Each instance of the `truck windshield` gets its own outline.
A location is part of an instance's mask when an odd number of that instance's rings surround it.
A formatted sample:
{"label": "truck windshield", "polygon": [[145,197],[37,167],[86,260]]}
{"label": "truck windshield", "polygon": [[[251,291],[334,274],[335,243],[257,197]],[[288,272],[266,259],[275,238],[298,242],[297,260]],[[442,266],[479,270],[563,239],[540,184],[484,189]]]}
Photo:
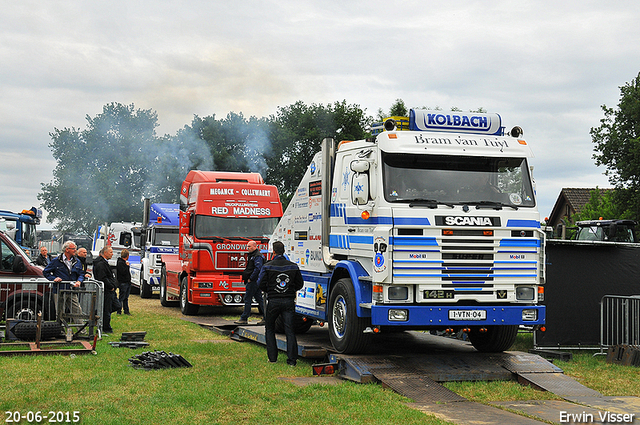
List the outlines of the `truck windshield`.
{"label": "truck windshield", "polygon": [[179,228],[166,228],[156,227],[154,234],[154,240],[152,241],[152,245],[159,246],[179,246]]}
{"label": "truck windshield", "polygon": [[230,218],[209,216],[197,215],[195,221],[195,236],[200,239],[210,239],[218,237],[238,237],[255,238],[270,237],[274,230],[280,218],[273,217],[265,218]]}
{"label": "truck windshield", "polygon": [[422,201],[433,204],[444,204],[501,205],[513,207],[535,207],[535,201],[526,158],[505,158],[402,154],[383,153],[384,197],[389,202],[418,203]]}

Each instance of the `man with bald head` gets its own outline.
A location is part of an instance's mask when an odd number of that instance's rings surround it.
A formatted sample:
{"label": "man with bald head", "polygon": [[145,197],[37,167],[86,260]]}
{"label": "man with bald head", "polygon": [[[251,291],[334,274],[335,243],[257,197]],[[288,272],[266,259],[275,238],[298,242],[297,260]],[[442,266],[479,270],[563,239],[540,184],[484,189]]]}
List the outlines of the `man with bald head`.
{"label": "man with bald head", "polygon": [[246,285],[246,291],[244,301],[244,310],[239,320],[233,323],[244,325],[248,324],[248,319],[251,313],[252,306],[252,302],[254,298],[258,304],[258,309],[260,314],[263,318],[256,324],[264,325],[263,297],[261,292],[258,288],[258,277],[264,263],[264,259],[255,241],[251,240],[247,244],[248,255],[246,268],[243,274],[243,280]]}

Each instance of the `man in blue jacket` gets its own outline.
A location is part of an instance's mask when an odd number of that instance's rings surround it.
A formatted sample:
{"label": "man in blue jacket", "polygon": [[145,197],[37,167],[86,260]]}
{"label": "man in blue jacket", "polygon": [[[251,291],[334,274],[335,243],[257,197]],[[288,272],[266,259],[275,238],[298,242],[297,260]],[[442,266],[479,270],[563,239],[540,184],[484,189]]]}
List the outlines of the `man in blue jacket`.
{"label": "man in blue jacket", "polygon": [[272,260],[264,264],[258,279],[259,287],[266,295],[265,328],[265,335],[269,362],[276,362],[278,354],[275,332],[275,323],[278,316],[282,315],[285,331],[287,347],[287,365],[296,366],[298,350],[294,327],[295,299],[299,290],[305,285],[300,270],[296,264],[286,259],[284,255],[285,250],[283,242],[273,242],[273,249],[275,256]]}
{"label": "man in blue jacket", "polygon": [[[81,315],[82,313],[77,294],[72,294],[64,299],[64,306],[59,305],[58,298],[59,290],[68,290],[72,288],[79,288],[84,280],[84,275],[81,263],[75,255],[77,247],[73,241],[68,241],[63,244],[62,248],[63,252],[52,260],[46,266],[43,271],[43,275],[49,280],[55,283],[53,288],[54,300],[57,308],[62,309],[69,312],[73,315]],[[80,323],[80,319],[75,316],[72,320],[73,323]]]}

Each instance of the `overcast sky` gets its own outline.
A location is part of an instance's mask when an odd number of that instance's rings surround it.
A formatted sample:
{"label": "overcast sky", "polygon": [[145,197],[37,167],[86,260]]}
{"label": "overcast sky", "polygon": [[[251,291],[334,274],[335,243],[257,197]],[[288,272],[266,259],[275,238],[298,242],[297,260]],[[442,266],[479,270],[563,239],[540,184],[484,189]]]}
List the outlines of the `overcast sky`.
{"label": "overcast sky", "polygon": [[361,106],[373,117],[379,108],[388,109],[398,97],[409,107],[482,109],[500,114],[507,129],[519,124],[536,156],[533,160],[541,217],[549,216],[562,187],[610,187],[602,169],[594,166],[590,128],[600,125],[603,104],[614,108],[619,102],[620,87],[638,75],[640,68],[640,4],[639,0],[599,1],[377,1],[193,1],[0,1],[0,149],[0,209],[19,210],[39,205],[37,198],[42,183],[50,182],[55,164],[49,146],[54,128],[86,128],[86,116],[95,117],[106,103],[115,102],[158,111],[159,135],[172,134],[192,121],[194,115],[223,117],[232,111],[264,118],[297,101],[325,104],[343,100]]}

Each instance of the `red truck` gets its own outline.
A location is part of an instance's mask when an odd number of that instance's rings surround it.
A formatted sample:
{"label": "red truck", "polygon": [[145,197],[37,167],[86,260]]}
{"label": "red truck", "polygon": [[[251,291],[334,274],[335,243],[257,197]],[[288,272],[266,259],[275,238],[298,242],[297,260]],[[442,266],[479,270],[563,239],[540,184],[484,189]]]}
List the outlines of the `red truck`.
{"label": "red truck", "polygon": [[160,297],[162,306],[172,306],[178,302],[184,315],[196,315],[200,305],[215,306],[244,306],[245,285],[242,280],[242,271],[246,268],[247,254],[246,245],[249,240],[256,241],[260,250],[268,249],[268,240],[282,215],[282,207],[276,186],[265,184],[260,174],[191,170],[181,186],[180,201],[179,255],[164,255],[160,284]]}

